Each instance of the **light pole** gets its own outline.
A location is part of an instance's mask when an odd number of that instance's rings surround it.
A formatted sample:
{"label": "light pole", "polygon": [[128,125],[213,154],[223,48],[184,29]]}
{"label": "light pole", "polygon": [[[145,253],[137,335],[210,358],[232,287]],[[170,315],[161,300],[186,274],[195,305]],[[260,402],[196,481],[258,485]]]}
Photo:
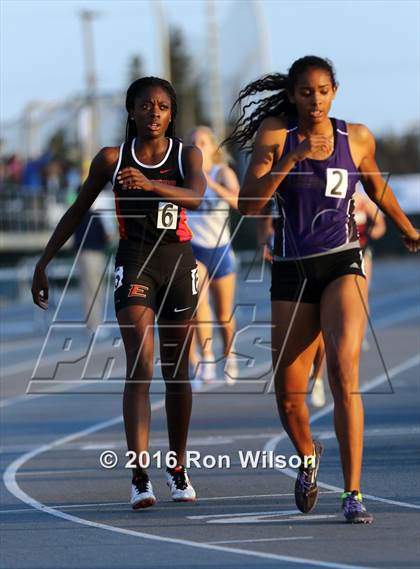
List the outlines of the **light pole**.
{"label": "light pole", "polygon": [[83,52],[85,71],[85,93],[86,106],[88,110],[88,120],[82,142],[82,173],[84,178],[87,173],[87,168],[94,155],[97,150],[98,144],[97,130],[98,122],[98,111],[96,98],[97,96],[97,82],[95,68],[93,30],[92,21],[99,13],[91,10],[83,10],[80,14],[82,26],[83,44]]}
{"label": "light pole", "polygon": [[225,133],[225,126],[224,113],[222,99],[222,88],[220,76],[219,42],[218,39],[218,29],[216,11],[214,0],[207,0],[207,15],[208,37],[208,51],[209,73],[210,107],[211,125],[218,138],[224,139]]}
{"label": "light pole", "polygon": [[162,75],[167,81],[171,82],[171,73],[170,50],[170,34],[166,15],[161,0],[152,0],[151,3],[152,8],[154,8],[158,32],[157,36],[160,42],[161,66],[161,71]]}

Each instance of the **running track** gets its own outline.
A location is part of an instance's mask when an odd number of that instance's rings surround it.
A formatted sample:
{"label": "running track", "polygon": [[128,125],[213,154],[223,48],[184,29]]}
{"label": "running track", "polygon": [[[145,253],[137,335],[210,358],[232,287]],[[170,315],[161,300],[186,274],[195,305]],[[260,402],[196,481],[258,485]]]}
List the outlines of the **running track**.
{"label": "running track", "polygon": [[[2,527],[0,566],[9,569],[125,568],[298,567],[363,568],[411,568],[419,566],[420,463],[419,370],[419,270],[413,259],[399,261],[377,262],[371,296],[371,312],[376,341],[369,333],[370,350],[364,353],[361,366],[366,414],[366,428],[363,488],[367,505],[375,516],[375,523],[369,527],[344,525],[339,507],[341,481],[337,445],[333,433],[330,397],[326,407],[313,413],[313,430],[326,446],[319,477],[322,492],[318,506],[311,515],[303,516],[296,511],[292,494],[294,470],[241,467],[239,451],[264,451],[289,456],[294,453],[279,425],[272,393],[263,393],[262,382],[269,377],[269,337],[268,272],[260,281],[258,267],[248,276],[241,270],[237,312],[239,334],[237,348],[244,382],[233,387],[214,386],[207,392],[195,395],[189,448],[205,455],[229,455],[230,469],[189,469],[200,500],[193,504],[173,504],[169,499],[162,468],[153,467],[150,472],[159,504],[150,510],[134,512],[128,507],[129,475],[122,465],[125,460],[124,437],[121,419],[121,381],[95,382],[78,388],[66,382],[58,385],[66,393],[45,395],[45,383],[31,382],[31,395],[24,395],[46,334],[29,335],[33,309],[28,303],[4,310],[1,394],[1,465],[3,477],[0,516]],[[166,432],[161,385],[154,382],[151,452],[166,451]],[[99,454],[106,449],[114,449],[121,465],[108,471],[99,466]],[[61,309],[60,320],[77,318],[79,301],[71,294]],[[61,379],[71,379],[78,368],[63,370]],[[121,377],[121,363],[118,358],[111,376]],[[56,336],[51,342],[51,356],[62,340]],[[81,336],[77,345],[82,351],[87,339]],[[100,366],[105,346],[94,365]]]}

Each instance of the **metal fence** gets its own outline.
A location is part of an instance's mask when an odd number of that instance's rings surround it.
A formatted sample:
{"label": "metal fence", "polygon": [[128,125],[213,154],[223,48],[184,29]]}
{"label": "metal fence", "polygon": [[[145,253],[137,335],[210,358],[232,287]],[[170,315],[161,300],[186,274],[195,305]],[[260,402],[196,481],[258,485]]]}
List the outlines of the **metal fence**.
{"label": "metal fence", "polygon": [[5,185],[0,192],[0,232],[6,232],[27,233],[47,231],[54,227],[58,220],[64,212],[66,207],[65,200],[65,196],[55,195],[46,195],[42,188],[35,192],[32,187],[29,192],[25,187],[17,185]]}

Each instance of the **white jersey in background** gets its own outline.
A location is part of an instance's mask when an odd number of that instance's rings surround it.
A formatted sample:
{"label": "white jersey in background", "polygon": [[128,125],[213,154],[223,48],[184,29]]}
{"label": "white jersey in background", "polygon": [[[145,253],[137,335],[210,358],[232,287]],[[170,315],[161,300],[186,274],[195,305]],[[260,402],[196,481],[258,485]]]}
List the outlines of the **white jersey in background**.
{"label": "white jersey in background", "polygon": [[[229,204],[208,186],[205,192],[199,209],[189,212],[188,219],[188,224],[193,233],[192,243],[202,247],[213,248],[224,246],[230,242],[229,213]],[[208,175],[215,182],[221,168],[220,164],[213,166]]]}

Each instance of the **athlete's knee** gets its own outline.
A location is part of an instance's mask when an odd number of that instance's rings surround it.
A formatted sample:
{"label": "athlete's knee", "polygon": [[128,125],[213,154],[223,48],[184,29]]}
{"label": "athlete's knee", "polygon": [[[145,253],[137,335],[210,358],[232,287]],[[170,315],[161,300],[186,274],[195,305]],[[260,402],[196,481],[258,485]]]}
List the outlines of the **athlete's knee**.
{"label": "athlete's knee", "polygon": [[301,409],[304,404],[304,395],[298,395],[294,394],[292,395],[285,393],[279,393],[277,396],[277,401],[280,412],[285,416],[292,416],[300,413]]}
{"label": "athlete's knee", "polygon": [[152,379],[153,373],[153,356],[147,359],[143,357],[138,359],[130,358],[130,362],[127,366],[127,382],[144,386],[143,388],[139,387],[139,389],[145,389],[150,387],[150,383]]}
{"label": "athlete's knee", "polygon": [[359,365],[358,358],[358,354],[354,353],[342,353],[336,355],[338,357],[330,358],[328,362],[328,372],[332,390],[334,396],[343,400],[348,398],[357,391],[358,381],[358,369]]}
{"label": "athlete's knee", "polygon": [[359,365],[359,353],[355,350],[339,350],[338,352],[328,358],[328,369],[329,373],[332,377],[345,380],[349,380],[357,372]]}
{"label": "athlete's knee", "polygon": [[188,375],[181,375],[174,378],[169,378],[165,379],[166,391],[169,394],[183,394],[191,392],[191,387]]}
{"label": "athlete's knee", "polygon": [[232,313],[232,312],[231,308],[230,310],[218,311],[216,311],[216,318],[220,325],[226,328],[235,328],[235,320]]}
{"label": "athlete's knee", "polygon": [[149,346],[146,344],[141,347],[140,342],[125,347],[127,367],[127,376],[129,377],[134,374],[137,375],[139,374],[152,377],[153,371],[154,349],[153,344]]}
{"label": "athlete's knee", "polygon": [[151,377],[147,377],[141,374],[137,375],[132,374],[134,375],[126,379],[124,391],[126,395],[134,397],[143,394],[149,394],[151,382]]}

